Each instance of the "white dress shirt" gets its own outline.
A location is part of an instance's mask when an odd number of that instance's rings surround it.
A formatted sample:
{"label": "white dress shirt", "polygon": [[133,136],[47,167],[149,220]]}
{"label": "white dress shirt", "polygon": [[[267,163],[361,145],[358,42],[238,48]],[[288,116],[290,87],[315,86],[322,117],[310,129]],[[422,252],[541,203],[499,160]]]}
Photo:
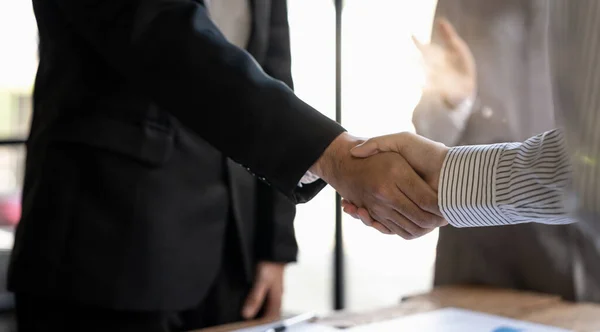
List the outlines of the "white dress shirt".
{"label": "white dress shirt", "polygon": [[223,34],[229,42],[241,48],[246,49],[249,40],[251,31],[252,17],[248,0],[205,0],[205,4],[211,19]]}
{"label": "white dress shirt", "polygon": [[549,54],[557,120],[563,124],[561,128],[538,135],[522,143],[509,143],[451,148],[444,162],[439,183],[439,204],[444,217],[455,227],[468,227],[502,225],[529,222],[560,224],[581,220],[583,226],[600,234],[600,63],[600,0],[552,0],[549,12]]}

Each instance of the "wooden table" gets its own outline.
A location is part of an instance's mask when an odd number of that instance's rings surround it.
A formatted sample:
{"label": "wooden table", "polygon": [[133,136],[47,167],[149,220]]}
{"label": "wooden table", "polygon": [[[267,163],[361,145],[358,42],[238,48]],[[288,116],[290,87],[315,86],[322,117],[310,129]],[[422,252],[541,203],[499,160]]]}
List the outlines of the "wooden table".
{"label": "wooden table", "polygon": [[[415,296],[404,300],[397,306],[359,313],[351,312],[338,312],[321,319],[319,323],[340,327],[347,327],[384,320],[416,313],[430,311],[446,307],[456,307],[533,322],[584,332],[600,331],[600,305],[584,303],[580,304],[566,302],[555,296],[507,290],[472,287],[440,287],[429,293]],[[219,332],[230,331],[244,327],[267,323],[263,321],[255,321],[201,330],[197,332]]]}

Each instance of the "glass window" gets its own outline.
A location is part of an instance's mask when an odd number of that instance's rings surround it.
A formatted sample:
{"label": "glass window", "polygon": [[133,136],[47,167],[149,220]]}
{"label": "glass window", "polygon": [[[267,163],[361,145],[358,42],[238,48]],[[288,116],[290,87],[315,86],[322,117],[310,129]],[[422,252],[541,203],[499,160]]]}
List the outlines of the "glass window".
{"label": "glass window", "polygon": [[[31,111],[31,93],[38,61],[37,54],[37,27],[33,13],[31,1],[2,1],[0,5],[0,49],[4,50],[0,54],[0,141],[5,140],[24,139],[28,134]],[[25,147],[21,145],[8,145],[0,144],[0,250],[6,250],[12,248],[14,227],[20,218],[20,197],[24,167]],[[5,267],[6,260],[2,259],[2,266],[0,266],[0,273],[5,273]]]}
{"label": "glass window", "polygon": [[[343,124],[351,133],[366,137],[402,131],[414,131],[411,121],[412,111],[420,97],[420,88],[423,77],[416,50],[410,38],[412,33],[422,40],[428,40],[436,0],[402,1],[378,0],[346,0],[343,14],[342,99]],[[431,289],[437,231],[419,240],[405,241],[398,237],[382,235],[364,226],[361,222],[344,216],[344,230],[346,277],[346,307],[351,310],[360,310],[396,304],[402,296]],[[288,0],[291,33],[293,72],[297,94],[311,105],[333,119],[335,112],[335,13],[332,1],[312,0]],[[332,309],[333,242],[334,236],[334,193],[327,189],[307,205],[300,206],[295,226],[300,247],[299,263],[287,270],[284,309],[290,311],[316,310],[325,311]]]}

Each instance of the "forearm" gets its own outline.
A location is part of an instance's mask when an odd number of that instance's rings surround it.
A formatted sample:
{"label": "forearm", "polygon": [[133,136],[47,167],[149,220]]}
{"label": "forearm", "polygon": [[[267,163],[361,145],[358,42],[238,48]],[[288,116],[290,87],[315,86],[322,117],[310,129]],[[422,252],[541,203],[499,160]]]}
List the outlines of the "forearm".
{"label": "forearm", "polygon": [[531,138],[523,143],[506,143],[490,145],[468,146],[452,148],[447,155],[442,168],[439,185],[439,203],[441,211],[450,224],[456,227],[471,227],[515,224],[527,222],[533,222],[549,224],[561,224],[573,222],[573,208],[566,198],[569,189],[572,174],[570,162],[562,132],[557,129]]}

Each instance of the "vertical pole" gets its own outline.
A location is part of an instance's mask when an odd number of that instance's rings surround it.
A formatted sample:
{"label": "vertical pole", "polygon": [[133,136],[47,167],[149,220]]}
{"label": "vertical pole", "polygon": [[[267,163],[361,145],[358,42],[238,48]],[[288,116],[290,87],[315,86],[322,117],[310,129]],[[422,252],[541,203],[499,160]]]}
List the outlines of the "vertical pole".
{"label": "vertical pole", "polygon": [[[343,235],[342,220],[341,197],[336,193],[335,197],[336,201],[335,222],[335,240],[334,263],[334,310],[341,310],[345,308],[344,269],[344,258]],[[335,0],[336,26],[336,101],[336,121],[341,124],[342,110],[342,97],[341,93],[342,89],[342,82],[341,77],[342,68],[341,64],[342,46],[342,20],[343,0]]]}

